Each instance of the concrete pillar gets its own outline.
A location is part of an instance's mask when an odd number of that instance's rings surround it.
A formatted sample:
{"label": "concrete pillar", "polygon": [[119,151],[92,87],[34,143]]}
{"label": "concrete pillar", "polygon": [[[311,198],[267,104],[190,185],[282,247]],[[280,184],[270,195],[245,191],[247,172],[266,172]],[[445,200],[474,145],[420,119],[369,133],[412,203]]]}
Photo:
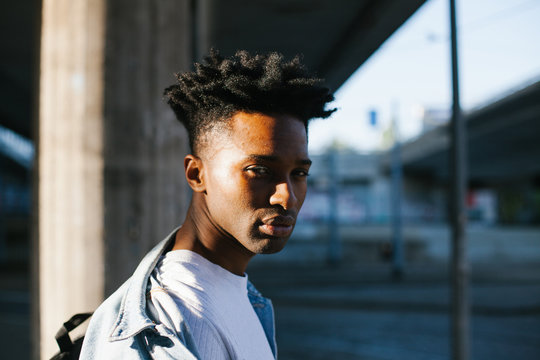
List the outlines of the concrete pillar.
{"label": "concrete pillar", "polygon": [[91,310],[102,298],[104,293],[103,234],[103,135],[103,107],[104,11],[104,1],[67,1],[43,1],[41,50],[38,140],[38,227],[37,234],[39,242],[39,303],[40,341],[36,345],[42,349],[42,358],[48,358],[54,351],[54,333],[71,313]]}
{"label": "concrete pillar", "polygon": [[163,89],[175,81],[174,72],[189,70],[192,62],[190,25],[191,21],[190,1],[166,0],[155,1],[139,0],[115,0],[109,2],[107,21],[107,49],[105,67],[104,149],[105,159],[105,209],[106,277],[105,290],[107,295],[113,291],[130,276],[142,256],[159,240],[163,238],[182,221],[187,204],[187,190],[183,170],[183,158],[189,147],[184,129],[162,98]]}
{"label": "concrete pillar", "polygon": [[48,359],[57,350],[53,336],[61,324],[74,313],[94,310],[104,298],[129,276],[144,253],[182,221],[187,203],[187,194],[183,176],[182,159],[188,147],[184,131],[162,99],[162,90],[174,81],[173,72],[189,69],[191,61],[191,13],[188,0],[43,0],[40,73],[39,116],[37,128],[37,228],[35,232],[34,258],[38,261],[34,293],[33,328],[38,329],[34,335],[34,358]]}

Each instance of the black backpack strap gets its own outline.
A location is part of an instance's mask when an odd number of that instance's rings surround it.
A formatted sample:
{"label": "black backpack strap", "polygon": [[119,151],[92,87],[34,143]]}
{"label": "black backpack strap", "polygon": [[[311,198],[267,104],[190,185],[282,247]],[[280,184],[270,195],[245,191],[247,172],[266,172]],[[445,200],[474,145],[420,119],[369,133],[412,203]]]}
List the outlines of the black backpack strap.
{"label": "black backpack strap", "polygon": [[74,344],[69,335],[69,332],[76,328],[91,316],[92,316],[92,313],[81,313],[73,315],[68,321],[67,320],[59,330],[55,336],[55,338],[58,344],[60,349],[60,353],[68,353],[72,351]]}

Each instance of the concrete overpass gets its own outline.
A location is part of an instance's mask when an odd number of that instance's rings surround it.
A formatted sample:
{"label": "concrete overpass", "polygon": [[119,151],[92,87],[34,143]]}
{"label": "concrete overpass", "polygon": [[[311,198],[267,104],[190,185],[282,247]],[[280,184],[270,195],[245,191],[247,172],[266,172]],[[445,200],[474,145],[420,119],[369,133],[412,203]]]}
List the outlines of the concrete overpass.
{"label": "concrete overpass", "polygon": [[[494,184],[507,182],[516,179],[540,179],[540,80],[482,107],[471,111],[465,114],[468,137],[468,170],[471,183],[486,184]],[[402,146],[402,154],[404,170],[406,175],[433,179],[438,182],[446,182],[448,178],[449,161],[448,154],[450,139],[449,129],[444,125],[423,135],[419,138]]]}

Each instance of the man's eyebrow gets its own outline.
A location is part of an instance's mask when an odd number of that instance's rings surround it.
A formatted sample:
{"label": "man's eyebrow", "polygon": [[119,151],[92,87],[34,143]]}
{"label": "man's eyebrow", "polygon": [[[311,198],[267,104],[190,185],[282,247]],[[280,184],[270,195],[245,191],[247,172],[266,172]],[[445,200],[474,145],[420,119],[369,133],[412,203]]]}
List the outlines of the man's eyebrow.
{"label": "man's eyebrow", "polygon": [[[279,157],[272,155],[268,155],[250,154],[252,155],[248,155],[248,159],[253,160],[251,161],[270,162],[275,162],[279,161]],[[313,161],[307,158],[305,159],[300,159],[296,162],[302,165],[311,165]]]}

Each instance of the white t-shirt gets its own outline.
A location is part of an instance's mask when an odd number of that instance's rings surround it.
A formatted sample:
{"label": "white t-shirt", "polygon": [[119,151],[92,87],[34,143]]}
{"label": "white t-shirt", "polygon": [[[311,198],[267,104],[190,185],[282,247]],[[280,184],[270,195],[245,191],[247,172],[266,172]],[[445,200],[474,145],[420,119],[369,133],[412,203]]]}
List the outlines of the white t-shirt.
{"label": "white t-shirt", "polygon": [[194,252],[187,250],[175,250],[167,253],[161,258],[153,272],[150,281],[157,281],[163,291],[154,289],[149,296],[150,311],[157,321],[174,324],[176,332],[180,333],[180,319],[184,319],[188,325],[202,360],[238,359],[259,360],[274,359],[271,349],[261,324],[248,298],[247,289],[247,276],[238,276],[211,262]]}

